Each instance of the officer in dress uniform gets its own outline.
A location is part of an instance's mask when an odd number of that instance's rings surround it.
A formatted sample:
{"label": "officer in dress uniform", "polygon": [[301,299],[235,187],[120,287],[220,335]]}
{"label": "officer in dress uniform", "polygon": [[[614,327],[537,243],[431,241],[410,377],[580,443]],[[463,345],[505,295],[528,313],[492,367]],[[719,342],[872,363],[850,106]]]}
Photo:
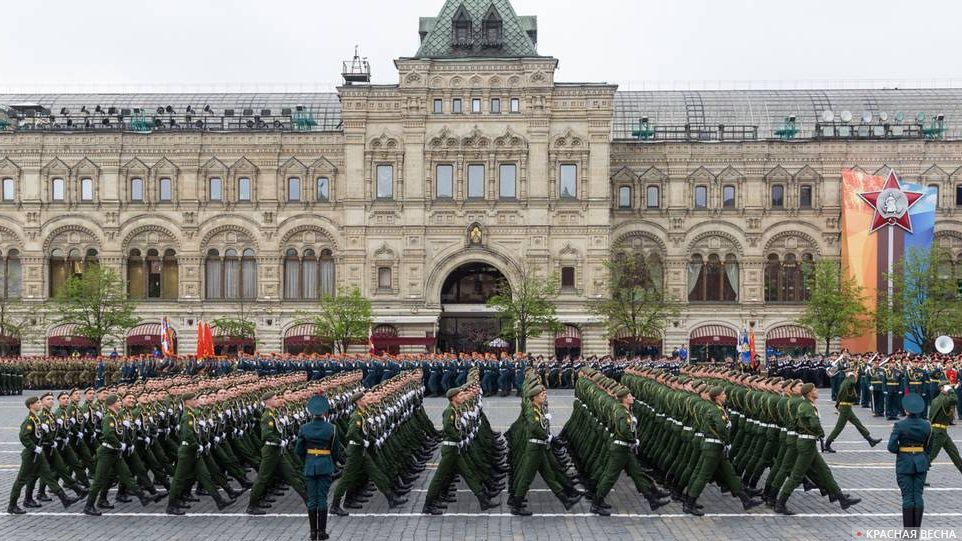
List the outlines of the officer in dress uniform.
{"label": "officer in dress uniform", "polygon": [[335,425],[325,420],[330,407],[326,396],[314,396],[308,401],[307,408],[309,413],[314,419],[300,427],[294,453],[304,462],[304,473],[308,497],[307,502],[311,541],[330,539],[327,533],[328,505],[327,498],[333,479],[335,464],[339,458],[339,449]]}
{"label": "officer in dress uniform", "polygon": [[928,456],[931,428],[930,423],[919,416],[925,408],[924,400],[918,395],[913,393],[905,397],[902,404],[909,417],[894,424],[887,449],[892,453],[897,454],[896,467],[897,482],[901,490],[902,500],[903,528],[920,528],[924,509],[923,492],[926,476],[930,466]]}

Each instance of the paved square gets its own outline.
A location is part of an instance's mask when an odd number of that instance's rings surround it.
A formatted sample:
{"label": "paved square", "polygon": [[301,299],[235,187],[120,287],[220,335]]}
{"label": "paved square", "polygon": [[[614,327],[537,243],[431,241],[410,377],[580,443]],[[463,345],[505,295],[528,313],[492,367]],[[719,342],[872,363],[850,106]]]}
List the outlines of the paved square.
{"label": "paved square", "polygon": [[[438,517],[419,515],[432,470],[431,466],[416,483],[409,502],[397,510],[389,510],[383,497],[376,496],[358,513],[346,518],[332,517],[328,527],[333,539],[407,540],[412,539],[500,540],[547,539],[558,541],[597,539],[762,539],[821,540],[856,539],[856,533],[866,528],[892,528],[901,526],[900,498],[894,475],[894,457],[884,449],[892,424],[873,417],[861,407],[855,411],[875,436],[886,440],[873,450],[848,426],[834,446],[839,453],[825,456],[843,490],[864,499],[846,512],[814,492],[794,494],[788,505],[799,515],[791,517],[779,516],[763,506],[744,513],[738,500],[710,485],[701,499],[707,515],[699,518],[683,514],[680,503],[674,502],[652,513],[624,476],[608,498],[615,514],[607,519],[588,514],[589,502],[582,501],[568,514],[538,478],[528,499],[535,517],[513,517],[503,502],[501,507],[481,514],[475,499],[462,483],[459,501],[450,505],[448,514]],[[166,516],[163,502],[143,508],[137,503],[119,504],[99,518],[81,515],[79,503],[65,512],[57,501],[44,504],[43,508],[22,516],[0,515],[0,540],[84,539],[126,539],[170,541],[308,539],[308,527],[304,506],[292,491],[271,508],[272,514],[254,518],[244,514],[247,495],[223,512],[217,512],[210,498],[203,498],[183,517]],[[925,527],[960,527],[962,512],[958,504],[962,489],[962,476],[943,454],[936,462],[928,478],[932,486],[925,491],[926,506]],[[8,495],[19,464],[18,427],[25,413],[21,397],[0,397],[0,494]],[[519,398],[486,398],[486,412],[497,430],[504,430],[519,414]],[[573,391],[549,391],[556,435],[571,412]],[[828,433],[836,419],[832,403],[822,397],[818,406]],[[428,398],[427,411],[438,427],[446,399]],[[957,443],[962,439],[962,427],[952,426],[949,432]]]}

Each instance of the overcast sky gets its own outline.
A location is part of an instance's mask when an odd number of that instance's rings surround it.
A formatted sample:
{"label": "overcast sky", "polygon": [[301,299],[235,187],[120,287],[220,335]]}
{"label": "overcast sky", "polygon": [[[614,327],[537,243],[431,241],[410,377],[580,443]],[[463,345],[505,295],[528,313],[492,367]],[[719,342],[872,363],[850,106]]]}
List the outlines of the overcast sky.
{"label": "overcast sky", "polygon": [[[324,89],[340,83],[340,61],[351,58],[355,43],[372,64],[375,83],[396,83],[393,58],[414,55],[418,46],[418,16],[436,16],[444,0],[269,0],[85,0],[19,0],[3,2],[3,24],[0,33],[0,91],[39,89],[60,90],[209,89],[215,90]],[[962,62],[954,26],[962,17],[962,2],[951,0],[589,0],[513,0],[517,13],[539,17],[539,53],[560,59],[559,81],[609,81],[628,87],[685,87],[676,81],[695,81],[695,87],[746,86],[732,81],[756,81],[755,86],[812,86],[811,81],[864,81],[858,86],[882,86],[881,80],[962,86]]]}

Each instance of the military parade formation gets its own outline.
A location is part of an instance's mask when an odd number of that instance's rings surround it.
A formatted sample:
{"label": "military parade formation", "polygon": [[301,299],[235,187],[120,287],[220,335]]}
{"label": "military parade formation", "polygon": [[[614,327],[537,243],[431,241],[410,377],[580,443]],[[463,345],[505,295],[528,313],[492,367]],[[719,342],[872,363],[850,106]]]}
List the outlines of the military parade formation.
{"label": "military parade formation", "polygon": [[[943,450],[962,473],[962,458],[946,430],[959,414],[959,388],[954,357],[840,355],[823,365],[839,417],[827,439],[815,404],[820,391],[814,382],[791,377],[789,365],[772,366],[765,376],[734,364],[692,365],[673,359],[551,359],[479,355],[324,356],[291,358],[246,356],[214,361],[128,359],[97,359],[91,386],[27,397],[27,414],[20,427],[21,465],[10,495],[7,513],[22,514],[57,497],[64,509],[84,499],[83,513],[96,516],[115,507],[108,497],[116,486],[115,502],[139,501],[144,507],[166,499],[166,514],[183,516],[201,496],[211,497],[219,511],[237,503],[248,490],[246,514],[263,515],[290,490],[307,504],[312,539],[326,539],[328,512],[345,517],[380,492],[391,509],[403,505],[414,483],[440,450],[421,513],[440,516],[457,497],[458,480],[463,480],[484,511],[499,506],[503,490],[512,515],[531,516],[526,495],[538,475],[566,511],[587,497],[592,514],[610,516],[613,508],[605,499],[623,473],[653,511],[676,500],[692,516],[706,513],[699,499],[708,484],[715,483],[747,510],[765,504],[779,514],[793,514],[787,504],[795,489],[816,490],[845,510],[861,500],[842,491],[819,451],[833,454],[832,443],[850,422],[873,448],[878,443],[854,413],[859,405],[899,420],[889,449],[914,465],[916,475]],[[520,395],[520,414],[503,434],[494,429],[484,412],[484,397]],[[557,435],[552,432],[549,389],[574,388],[573,412]],[[0,362],[4,395],[23,393],[26,360]],[[916,523],[922,485],[902,477],[907,522]],[[424,409],[425,396],[442,395],[449,401],[437,429]],[[913,419],[925,423],[930,435],[923,440],[907,429]],[[108,362],[116,365],[118,378],[109,384],[101,376]]]}

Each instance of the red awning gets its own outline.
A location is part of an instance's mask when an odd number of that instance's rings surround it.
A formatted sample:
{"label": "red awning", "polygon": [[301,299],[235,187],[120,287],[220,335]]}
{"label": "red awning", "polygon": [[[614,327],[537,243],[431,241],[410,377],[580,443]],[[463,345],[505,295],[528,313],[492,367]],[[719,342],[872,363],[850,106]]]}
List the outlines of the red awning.
{"label": "red awning", "polygon": [[94,341],[79,335],[77,331],[79,326],[75,324],[65,324],[54,328],[50,332],[48,338],[48,344],[52,347],[79,347],[86,348],[97,347]]}
{"label": "red awning", "polygon": [[437,338],[431,337],[384,337],[372,336],[373,345],[378,349],[384,349],[390,346],[417,346],[430,347],[435,344]]}
{"label": "red awning", "polygon": [[690,345],[709,345],[736,346],[738,339],[736,331],[728,327],[721,325],[706,325],[692,330],[690,341]]}
{"label": "red awning", "polygon": [[161,343],[161,323],[144,323],[133,328],[128,332],[127,341],[128,345],[147,345],[160,347]]}
{"label": "red awning", "polygon": [[654,337],[638,337],[636,338],[629,335],[629,330],[624,329],[611,339],[612,343],[628,344],[660,347],[663,339]]}
{"label": "red awning", "polygon": [[766,347],[782,348],[787,347],[796,347],[815,348],[816,345],[815,338],[809,330],[803,327],[795,325],[786,325],[769,330],[766,336]]}
{"label": "red awning", "polygon": [[580,348],[582,340],[580,329],[573,325],[565,325],[563,329],[557,332],[555,338],[555,348]]}
{"label": "red awning", "polygon": [[311,344],[326,344],[330,341],[322,338],[315,335],[316,330],[314,324],[310,323],[304,323],[293,326],[286,331],[284,339],[284,343],[289,346]]}

